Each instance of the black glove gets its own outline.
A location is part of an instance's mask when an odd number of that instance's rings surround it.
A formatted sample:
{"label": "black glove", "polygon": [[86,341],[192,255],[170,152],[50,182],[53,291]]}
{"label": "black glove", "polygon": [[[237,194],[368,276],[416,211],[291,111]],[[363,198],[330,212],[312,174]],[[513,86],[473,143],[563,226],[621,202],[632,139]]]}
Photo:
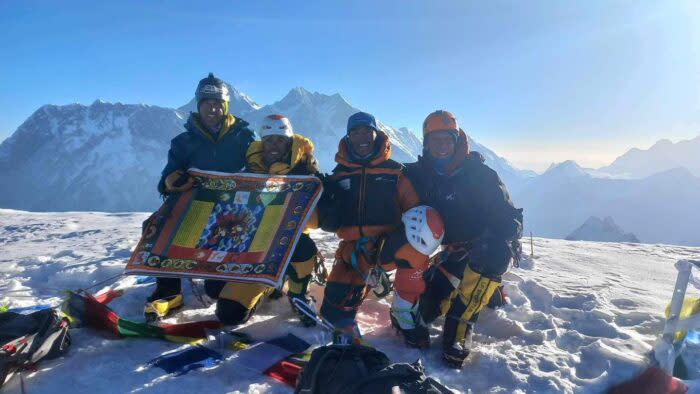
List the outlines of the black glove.
{"label": "black glove", "polygon": [[337,205],[337,194],[340,189],[336,181],[332,179],[329,175],[319,174],[316,176],[321,180],[324,189],[320,199],[317,205],[319,220],[319,226],[323,231],[334,232],[339,228],[339,223],[338,219],[339,213]]}
{"label": "black glove", "polygon": [[511,247],[511,241],[507,241],[499,238],[483,237],[471,242],[469,253],[469,266],[471,270],[496,281],[501,281],[501,276],[507,271],[514,253]]}

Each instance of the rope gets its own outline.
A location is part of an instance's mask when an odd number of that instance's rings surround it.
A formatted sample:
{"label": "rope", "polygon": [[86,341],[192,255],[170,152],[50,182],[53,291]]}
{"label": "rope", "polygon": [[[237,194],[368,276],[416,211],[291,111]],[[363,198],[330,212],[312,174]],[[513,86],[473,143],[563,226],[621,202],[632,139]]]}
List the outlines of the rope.
{"label": "rope", "polygon": [[368,284],[369,274],[365,275],[360,268],[357,259],[358,259],[357,254],[360,253],[364,256],[368,264],[372,266],[376,266],[376,262],[372,256],[370,256],[365,246],[366,243],[370,241],[375,242],[377,238],[373,237],[365,236],[367,237],[361,237],[356,243],[351,254],[351,259],[350,263],[353,268],[364,281],[366,286]]}
{"label": "rope", "polygon": [[192,278],[189,279],[190,284],[190,288],[192,293],[195,297],[201,304],[203,306],[207,308],[210,306],[205,300],[199,288]]}
{"label": "rope", "polygon": [[78,293],[83,292],[85,292],[102,284],[107,282],[111,282],[124,275],[124,273],[120,273],[118,274],[101,281],[96,283],[89,287],[82,289],[78,289],[77,291]]}
{"label": "rope", "polygon": [[22,394],[26,394],[26,391],[24,378],[22,372],[22,370],[19,371],[20,380],[20,384],[21,392]]}

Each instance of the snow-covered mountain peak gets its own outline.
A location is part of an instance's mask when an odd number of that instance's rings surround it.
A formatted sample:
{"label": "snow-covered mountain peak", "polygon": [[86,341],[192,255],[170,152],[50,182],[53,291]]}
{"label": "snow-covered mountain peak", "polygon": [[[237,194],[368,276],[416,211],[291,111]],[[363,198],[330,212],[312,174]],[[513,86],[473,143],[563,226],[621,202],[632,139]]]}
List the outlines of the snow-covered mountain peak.
{"label": "snow-covered mountain peak", "polygon": [[642,180],[647,182],[659,180],[667,180],[671,179],[680,180],[691,180],[695,182],[700,181],[700,177],[695,176],[691,171],[684,167],[676,167],[656,173],[645,178]]}
{"label": "snow-covered mountain peak", "polygon": [[281,107],[291,107],[297,105],[303,105],[310,106],[314,103],[312,102],[324,98],[320,96],[327,96],[316,93],[312,93],[308,91],[302,87],[295,87],[288,92],[282,99],[275,103]]}
{"label": "snow-covered mountain peak", "polygon": [[227,84],[230,91],[231,101],[241,102],[247,104],[252,108],[256,110],[262,107],[258,104],[251,98],[251,97],[239,90],[231,85]]}
{"label": "snow-covered mountain peak", "polygon": [[667,139],[662,139],[658,141],[651,147],[650,147],[649,151],[660,150],[671,148],[674,144],[673,142]]}
{"label": "snow-covered mountain peak", "polygon": [[314,94],[304,88],[299,86],[300,87],[295,87],[291,89],[290,90],[287,95],[287,96],[298,97],[304,97],[309,96]]}
{"label": "snow-covered mountain peak", "polygon": [[[259,110],[261,106],[255,102],[252,98],[229,83],[226,84],[229,90],[229,94],[230,98],[229,107],[230,112],[238,116],[242,116],[253,111]],[[189,115],[190,112],[198,112],[197,105],[194,96],[188,103],[176,109],[185,116]]]}
{"label": "snow-covered mountain peak", "polygon": [[551,176],[566,177],[577,177],[584,176],[589,177],[590,175],[581,167],[573,160],[567,160],[560,163],[554,163],[547,169],[543,175],[544,176],[553,177]]}
{"label": "snow-covered mountain peak", "polygon": [[[272,114],[283,114],[291,120],[295,131],[312,139],[317,148],[316,152],[323,171],[330,171],[334,165],[334,155],[339,139],[344,136],[348,117],[354,113],[363,110],[372,113],[372,111],[355,107],[338,93],[329,95],[317,92],[312,92],[303,87],[294,87],[283,98],[271,104],[256,108],[249,106],[241,109],[232,104],[230,111],[249,122],[253,130],[257,130],[261,120],[266,116]],[[393,145],[393,158],[400,162],[413,162],[422,151],[422,137],[420,133],[405,127],[394,128],[377,119],[379,128],[388,135]],[[508,185],[516,187],[525,179],[535,176],[535,172],[518,170],[505,160],[483,146],[471,141],[472,147],[484,154],[490,167],[496,170]],[[188,106],[194,111],[194,103],[179,108],[181,112]],[[240,91],[230,88],[243,95]]]}
{"label": "snow-covered mountain peak", "polygon": [[335,100],[342,102],[349,105],[348,101],[340,94],[339,93],[335,93],[330,96],[330,97]]}
{"label": "snow-covered mountain peak", "polygon": [[[98,99],[88,106],[79,104],[42,106],[0,146],[0,181],[15,182],[14,192],[0,195],[0,207],[7,207],[34,210],[149,210],[156,207],[159,201],[155,192],[155,187],[167,157],[170,139],[183,130],[183,123],[191,111],[196,111],[195,99],[176,110],[141,104],[111,103]],[[230,112],[250,123],[250,128],[256,131],[263,117],[275,113],[284,114],[291,120],[296,132],[310,138],[316,147],[315,153],[324,172],[330,172],[335,165],[334,158],[339,140],[345,136],[348,117],[361,110],[351,104],[337,92],[329,95],[297,87],[292,89],[280,100],[270,105],[260,106],[247,95],[228,83],[230,91]],[[377,119],[379,128],[388,135],[393,144],[392,159],[404,163],[415,161],[422,150],[422,142],[419,134],[404,127],[396,129]],[[512,190],[527,177],[527,173],[516,169],[488,149],[473,142],[472,146],[484,154],[487,164],[496,171]],[[39,174],[44,182],[41,186],[39,180],[25,174]],[[44,195],[36,194],[39,189],[46,191]],[[111,174],[112,179],[106,179],[105,174]],[[372,109],[362,109],[371,113]]]}
{"label": "snow-covered mountain peak", "polygon": [[626,233],[617,225],[612,217],[607,216],[602,220],[596,216],[591,216],[578,228],[566,237],[567,240],[586,241],[611,242],[624,242],[639,243],[639,239],[632,233]]}
{"label": "snow-covered mountain peak", "polygon": [[280,107],[293,107],[298,105],[302,105],[316,107],[321,106],[346,107],[353,107],[338,93],[336,93],[329,95],[317,92],[312,92],[302,87],[295,87],[288,92],[283,98],[274,104]]}
{"label": "snow-covered mountain peak", "polygon": [[401,127],[397,129],[403,133],[409,133],[417,138],[421,143],[422,145],[422,133],[420,133],[410,128],[406,127]]}
{"label": "snow-covered mountain peak", "polygon": [[611,165],[600,168],[599,171],[621,177],[634,178],[643,178],[658,172],[677,167],[684,167],[697,176],[700,176],[700,136],[693,139],[680,141],[675,143],[667,139],[663,139],[658,141],[647,150],[643,150],[636,148],[629,149],[626,153],[619,157]]}
{"label": "snow-covered mountain peak", "polygon": [[0,194],[0,206],[10,206],[36,210],[150,210],[159,204],[154,185],[164,165],[169,140],[182,130],[182,118],[175,110],[154,106],[113,103],[97,100],[90,105],[72,104],[63,106],[49,105],[41,107],[20,126],[12,136],[0,144],[0,182],[14,185],[13,192]]}

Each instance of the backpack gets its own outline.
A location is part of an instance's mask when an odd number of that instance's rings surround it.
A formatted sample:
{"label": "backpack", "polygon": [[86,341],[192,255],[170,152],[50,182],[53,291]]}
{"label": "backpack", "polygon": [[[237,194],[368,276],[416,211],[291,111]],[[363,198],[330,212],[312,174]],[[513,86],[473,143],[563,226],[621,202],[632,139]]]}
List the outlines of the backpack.
{"label": "backpack", "polygon": [[401,389],[403,393],[440,394],[454,392],[435,380],[425,375],[423,367],[419,360],[412,364],[402,363],[392,364],[385,354],[371,347],[359,345],[327,345],[314,350],[308,363],[303,369],[294,394],[352,394],[360,392],[382,394],[396,392],[391,389],[397,387]]}
{"label": "backpack", "polygon": [[69,326],[67,318],[61,318],[56,310],[50,308],[37,311],[26,315],[13,312],[0,313],[0,388],[15,372],[25,369],[32,369],[35,364],[41,360],[55,358],[65,353],[71,344],[68,330]]}

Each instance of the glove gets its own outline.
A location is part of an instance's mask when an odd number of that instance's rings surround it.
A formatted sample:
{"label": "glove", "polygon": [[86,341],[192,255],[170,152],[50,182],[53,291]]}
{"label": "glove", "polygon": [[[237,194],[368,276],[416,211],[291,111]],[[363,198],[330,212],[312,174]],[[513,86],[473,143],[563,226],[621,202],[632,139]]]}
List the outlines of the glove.
{"label": "glove", "polygon": [[471,270],[496,281],[500,281],[502,276],[507,270],[513,257],[513,251],[511,247],[511,241],[490,237],[482,237],[471,242],[471,247],[469,251],[469,266]]}
{"label": "glove", "polygon": [[177,170],[167,175],[164,181],[165,191],[168,193],[179,193],[184,192],[190,190],[194,186],[195,182],[194,178],[184,171],[180,170]]}

